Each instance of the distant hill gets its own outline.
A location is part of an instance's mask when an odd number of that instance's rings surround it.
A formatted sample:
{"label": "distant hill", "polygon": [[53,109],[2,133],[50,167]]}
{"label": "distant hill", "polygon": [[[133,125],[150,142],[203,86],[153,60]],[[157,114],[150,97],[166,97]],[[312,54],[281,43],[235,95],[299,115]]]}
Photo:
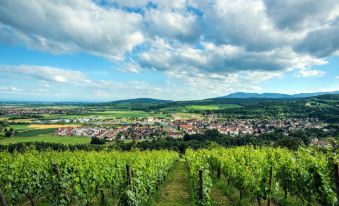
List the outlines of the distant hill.
{"label": "distant hill", "polygon": [[118,100],[111,102],[114,103],[168,103],[173,101],[170,100],[164,100],[149,98],[136,98],[134,99]]}
{"label": "distant hill", "polygon": [[307,93],[293,94],[293,95],[277,93],[253,93],[239,92],[230,94],[225,96],[219,97],[220,98],[275,98],[303,98],[317,96],[327,94],[339,94],[339,91],[336,91],[332,92],[325,92]]}

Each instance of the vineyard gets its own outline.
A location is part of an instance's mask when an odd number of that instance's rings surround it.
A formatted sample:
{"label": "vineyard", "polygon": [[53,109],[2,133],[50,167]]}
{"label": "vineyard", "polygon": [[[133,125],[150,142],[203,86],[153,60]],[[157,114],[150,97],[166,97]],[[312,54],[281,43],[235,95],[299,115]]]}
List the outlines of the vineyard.
{"label": "vineyard", "polygon": [[199,151],[187,150],[186,157],[190,170],[191,184],[195,192],[193,196],[195,203],[199,205],[211,205],[210,193],[212,184],[212,178],[224,178],[224,181],[228,188],[234,188],[233,192],[238,196],[238,200],[242,206],[246,203],[262,205],[262,201],[267,202],[267,205],[273,205],[272,201],[274,200],[282,205],[288,205],[292,204],[286,201],[288,196],[295,200],[297,205],[336,205],[337,201],[336,182],[338,185],[338,175],[338,167],[335,161],[336,156],[329,153],[326,154],[301,148],[294,153],[286,149],[272,148],[256,148],[250,146],[246,147],[239,147],[228,149],[198,150]]}
{"label": "vineyard", "polygon": [[[10,153],[6,152],[0,153],[0,198],[3,205],[152,205],[162,187],[167,184],[166,189],[179,188],[174,191],[166,191],[161,195],[167,202],[171,196],[173,202],[180,201],[175,197],[181,188],[185,196],[189,196],[185,203],[175,205],[186,205],[188,200],[194,205],[215,205],[215,192],[217,185],[221,185],[226,199],[234,205],[337,205],[337,200],[338,172],[336,155],[303,148],[293,151],[287,149],[266,147],[258,148],[247,146],[227,149],[223,148],[195,150],[188,149],[181,160],[178,153],[164,150],[156,151],[138,151],[130,152],[108,151],[66,151],[62,152],[52,151],[39,152],[35,151]],[[187,173],[187,187],[174,187],[166,178],[180,176],[185,177]],[[186,184],[183,179],[176,179],[176,184]],[[169,204],[156,204],[160,205],[171,205]],[[178,164],[179,168],[175,169]]]}
{"label": "vineyard", "polygon": [[178,154],[174,152],[166,151],[134,152],[85,152],[81,151],[73,152],[49,152],[37,152],[17,153],[13,154],[7,153],[0,153],[0,188],[7,204],[12,205],[22,204],[24,200],[29,200],[32,206],[44,201],[48,205],[90,205],[96,202],[101,205],[115,204],[126,205],[141,205],[147,202],[151,194],[155,193],[159,184],[163,181],[172,165],[178,158]]}

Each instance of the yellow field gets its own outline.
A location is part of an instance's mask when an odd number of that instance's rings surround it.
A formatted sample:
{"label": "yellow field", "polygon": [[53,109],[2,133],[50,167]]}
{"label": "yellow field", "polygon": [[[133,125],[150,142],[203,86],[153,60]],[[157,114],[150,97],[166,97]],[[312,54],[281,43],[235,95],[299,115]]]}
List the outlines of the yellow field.
{"label": "yellow field", "polygon": [[28,128],[39,129],[57,128],[62,127],[76,127],[80,125],[72,124],[63,125],[61,124],[32,124],[28,126]]}
{"label": "yellow field", "polygon": [[17,119],[15,120],[9,120],[14,122],[16,123],[19,122],[29,123],[32,122],[32,119]]}
{"label": "yellow field", "polygon": [[28,123],[32,122],[32,119],[22,119],[8,120],[8,118],[6,117],[0,117],[0,121],[6,120],[7,121],[16,123],[21,122]]}
{"label": "yellow field", "polygon": [[201,114],[185,113],[174,113],[176,114],[172,114],[172,116],[175,120],[186,119],[203,119],[203,115]]}

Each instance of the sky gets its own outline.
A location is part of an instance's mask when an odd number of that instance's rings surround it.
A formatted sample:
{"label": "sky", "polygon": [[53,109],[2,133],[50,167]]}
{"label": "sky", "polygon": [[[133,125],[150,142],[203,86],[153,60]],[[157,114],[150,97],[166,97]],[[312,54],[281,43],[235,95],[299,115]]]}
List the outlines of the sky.
{"label": "sky", "polygon": [[222,96],[235,92],[276,92],[290,94],[308,92],[339,91],[339,0],[333,0],[204,0],[64,0],[0,0],[0,100],[41,101],[108,101],[133,98],[152,98],[172,100],[185,100],[202,99]]}

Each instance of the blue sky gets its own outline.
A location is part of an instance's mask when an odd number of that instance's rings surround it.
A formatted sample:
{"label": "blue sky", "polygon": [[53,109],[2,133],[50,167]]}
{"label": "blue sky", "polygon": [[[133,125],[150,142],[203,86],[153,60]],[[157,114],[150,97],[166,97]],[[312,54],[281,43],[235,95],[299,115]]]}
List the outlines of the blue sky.
{"label": "blue sky", "polygon": [[214,0],[208,1],[172,0],[142,0],[138,1],[126,0],[96,0],[52,1],[36,0],[32,1],[4,0],[0,2],[0,100],[87,101],[105,101],[121,99],[145,97],[178,100],[200,99],[221,96],[234,92],[270,92],[295,93],[339,90],[339,1],[329,0],[322,2],[314,0],[285,1],[263,0]]}

